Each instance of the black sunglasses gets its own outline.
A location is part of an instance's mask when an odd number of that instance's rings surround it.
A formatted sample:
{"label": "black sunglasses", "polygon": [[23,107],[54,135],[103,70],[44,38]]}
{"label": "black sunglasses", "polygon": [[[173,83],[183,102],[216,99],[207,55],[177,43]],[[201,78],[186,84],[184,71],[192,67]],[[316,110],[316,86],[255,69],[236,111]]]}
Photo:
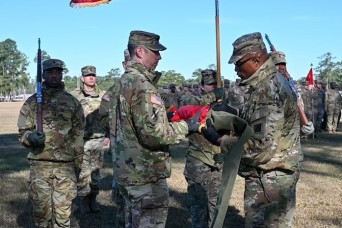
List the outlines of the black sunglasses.
{"label": "black sunglasses", "polygon": [[241,61],[239,61],[235,63],[235,67],[238,69],[240,69],[242,65],[243,65],[250,60],[254,58],[255,57],[249,57],[251,58],[247,58],[246,60],[239,62]]}

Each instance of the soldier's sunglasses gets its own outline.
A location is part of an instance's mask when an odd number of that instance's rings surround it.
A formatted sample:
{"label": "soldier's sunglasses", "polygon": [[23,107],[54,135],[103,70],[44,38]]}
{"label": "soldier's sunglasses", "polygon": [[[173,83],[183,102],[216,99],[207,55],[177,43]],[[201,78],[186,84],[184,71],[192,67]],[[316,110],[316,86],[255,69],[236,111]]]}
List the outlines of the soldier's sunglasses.
{"label": "soldier's sunglasses", "polygon": [[249,58],[246,59],[246,60],[239,62],[241,61],[237,61],[235,64],[236,69],[240,69],[242,66],[243,65],[250,60],[254,58],[254,56]]}

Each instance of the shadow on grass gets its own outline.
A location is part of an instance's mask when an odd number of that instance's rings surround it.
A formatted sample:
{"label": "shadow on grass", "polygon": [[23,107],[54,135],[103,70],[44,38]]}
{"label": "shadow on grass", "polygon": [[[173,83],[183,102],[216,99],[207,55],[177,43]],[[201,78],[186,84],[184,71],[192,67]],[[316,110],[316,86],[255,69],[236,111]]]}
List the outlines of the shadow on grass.
{"label": "shadow on grass", "polygon": [[[341,134],[330,134],[324,133],[319,135],[319,139],[310,139],[301,143],[304,149],[304,168],[302,168],[302,172],[304,172],[322,176],[327,176],[335,178],[341,178],[342,172],[342,155],[339,150],[341,142],[342,136]],[[305,166],[305,162],[313,162],[333,166],[336,170],[340,170],[340,172],[334,172],[334,174],[318,170],[313,170],[309,169]]]}
{"label": "shadow on grass", "polygon": [[28,153],[28,150],[24,148],[18,140],[17,135],[18,134],[2,134],[0,137],[0,177],[7,173],[25,170],[30,168],[26,157]]}

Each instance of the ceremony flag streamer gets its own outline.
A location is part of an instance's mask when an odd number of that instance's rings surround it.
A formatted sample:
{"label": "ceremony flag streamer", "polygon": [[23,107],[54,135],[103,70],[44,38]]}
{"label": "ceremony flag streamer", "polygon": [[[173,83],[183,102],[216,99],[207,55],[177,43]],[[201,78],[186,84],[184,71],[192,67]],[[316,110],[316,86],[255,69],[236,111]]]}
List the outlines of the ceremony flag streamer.
{"label": "ceremony flag streamer", "polygon": [[92,7],[102,4],[106,4],[104,3],[108,4],[111,0],[71,0],[70,2],[70,6],[73,7]]}

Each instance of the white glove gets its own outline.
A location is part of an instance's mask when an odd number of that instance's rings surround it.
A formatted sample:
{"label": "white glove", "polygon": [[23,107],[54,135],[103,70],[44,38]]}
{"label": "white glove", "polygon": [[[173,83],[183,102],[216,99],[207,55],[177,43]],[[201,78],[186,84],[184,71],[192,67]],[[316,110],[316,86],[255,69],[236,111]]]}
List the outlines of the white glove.
{"label": "white glove", "polygon": [[301,130],[303,133],[308,135],[313,133],[314,131],[314,127],[312,122],[311,121],[306,125],[302,126]]}

